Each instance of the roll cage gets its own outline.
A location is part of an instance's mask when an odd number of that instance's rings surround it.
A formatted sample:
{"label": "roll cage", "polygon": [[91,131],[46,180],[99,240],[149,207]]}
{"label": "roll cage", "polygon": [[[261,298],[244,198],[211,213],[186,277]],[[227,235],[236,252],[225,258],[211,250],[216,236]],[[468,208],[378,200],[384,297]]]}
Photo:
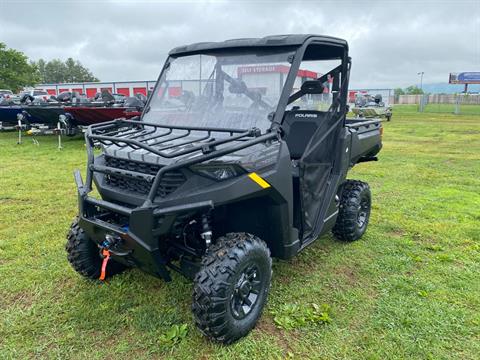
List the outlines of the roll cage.
{"label": "roll cage", "polygon": [[[340,106],[337,110],[343,114],[347,113],[346,109],[348,92],[341,89],[348,87],[348,79],[351,60],[348,56],[348,46],[346,41],[334,37],[310,35],[286,35],[284,36],[274,36],[257,39],[241,39],[215,43],[201,43],[175,48],[170,52],[154,88],[153,93],[162,85],[160,81],[164,72],[169,68],[171,60],[178,57],[199,54],[213,54],[227,50],[245,51],[246,48],[253,47],[257,49],[285,48],[286,51],[294,51],[294,55],[289,58],[291,66],[287,75],[280,98],[271,118],[272,122],[271,130],[280,126],[283,122],[286,107],[295,100],[304,95],[301,90],[292,95],[293,86],[302,61],[307,60],[311,61],[324,60],[340,60],[341,64],[318,78],[317,81],[326,82],[330,77],[332,81],[333,105]],[[152,98],[150,96],[141,117],[142,120],[145,113],[149,111]],[[230,83],[236,80],[224,72],[225,79]],[[248,97],[254,99],[254,94],[244,93]]]}

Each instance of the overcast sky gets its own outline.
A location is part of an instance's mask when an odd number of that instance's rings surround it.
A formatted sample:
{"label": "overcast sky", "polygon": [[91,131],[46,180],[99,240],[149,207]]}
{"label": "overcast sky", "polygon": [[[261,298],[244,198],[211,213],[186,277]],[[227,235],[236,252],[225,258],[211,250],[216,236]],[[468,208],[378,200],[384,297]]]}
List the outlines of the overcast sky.
{"label": "overcast sky", "polygon": [[55,1],[0,0],[0,41],[11,47],[22,51],[32,60],[73,57],[79,60],[103,81],[143,80],[156,79],[169,50],[175,46],[202,41],[215,41],[243,37],[259,37],[275,34],[298,33],[318,33],[344,38],[350,43],[350,54],[353,60],[351,87],[389,87],[406,86],[419,83],[418,71],[425,71],[424,83],[447,82],[449,72],[480,71],[480,0],[436,1],[391,0],[377,1],[195,1]]}

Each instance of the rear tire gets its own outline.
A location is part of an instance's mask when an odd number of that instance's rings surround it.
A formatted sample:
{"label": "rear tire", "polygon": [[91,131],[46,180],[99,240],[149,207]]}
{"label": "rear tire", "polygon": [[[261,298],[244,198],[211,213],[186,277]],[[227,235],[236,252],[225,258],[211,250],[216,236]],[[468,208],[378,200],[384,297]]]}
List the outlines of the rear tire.
{"label": "rear tire", "polygon": [[[67,235],[67,242],[65,247],[67,254],[67,259],[75,271],[84,277],[90,279],[98,279],[100,275],[102,262],[102,256],[98,247],[87,235],[78,223],[78,218],[75,218],[71,225],[70,229]],[[105,272],[108,278],[125,270],[126,266],[110,259]]]}
{"label": "rear tire", "polygon": [[338,239],[344,241],[354,241],[360,239],[367,229],[371,210],[371,194],[369,186],[367,183],[355,180],[347,180],[342,186],[339,213],[337,217],[336,222],[332,230],[334,236]]}
{"label": "rear tire", "polygon": [[269,250],[264,241],[250,234],[244,233],[230,233],[219,238],[202,260],[202,267],[195,277],[192,309],[197,326],[203,334],[212,339],[223,343],[229,344],[248,334],[255,325],[261,314],[267,298],[271,280],[271,267],[272,263]]}

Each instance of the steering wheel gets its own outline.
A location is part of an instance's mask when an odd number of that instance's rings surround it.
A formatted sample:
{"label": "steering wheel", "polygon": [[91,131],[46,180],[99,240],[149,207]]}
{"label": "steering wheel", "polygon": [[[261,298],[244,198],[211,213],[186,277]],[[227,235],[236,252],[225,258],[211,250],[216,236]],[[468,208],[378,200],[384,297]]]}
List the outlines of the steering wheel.
{"label": "steering wheel", "polygon": [[260,94],[258,94],[258,98],[255,99],[250,106],[249,109],[259,109],[272,110],[273,108],[273,107],[264,101],[262,99]]}

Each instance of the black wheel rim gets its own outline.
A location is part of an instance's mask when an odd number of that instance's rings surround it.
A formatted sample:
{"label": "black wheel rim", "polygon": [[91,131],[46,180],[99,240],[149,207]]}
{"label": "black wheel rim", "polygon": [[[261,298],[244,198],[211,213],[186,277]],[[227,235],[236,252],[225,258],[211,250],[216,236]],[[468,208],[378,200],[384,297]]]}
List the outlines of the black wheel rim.
{"label": "black wheel rim", "polygon": [[231,298],[231,308],[233,316],[237,319],[242,319],[252,312],[258,301],[262,286],[262,275],[257,266],[252,264],[244,268],[239,277],[238,280],[234,286],[233,292]]}
{"label": "black wheel rim", "polygon": [[368,220],[369,212],[369,199],[365,197],[365,198],[362,199],[360,204],[359,209],[357,216],[357,222],[359,229],[363,228],[366,224]]}

